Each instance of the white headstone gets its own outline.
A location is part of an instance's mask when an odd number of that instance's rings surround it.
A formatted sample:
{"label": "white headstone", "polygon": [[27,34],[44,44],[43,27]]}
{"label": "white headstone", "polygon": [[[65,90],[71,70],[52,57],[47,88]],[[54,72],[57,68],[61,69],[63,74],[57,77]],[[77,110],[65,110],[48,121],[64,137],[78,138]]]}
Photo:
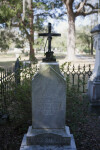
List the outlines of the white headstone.
{"label": "white headstone", "polygon": [[100,28],[100,25],[97,25],[96,28],[95,26],[91,32],[93,35],[94,44],[94,48],[96,51],[95,65],[94,68],[93,73],[91,77],[92,81],[96,76],[99,76],[100,74],[99,67],[100,69],[100,30],[99,32]]}
{"label": "white headstone", "polygon": [[96,52],[95,64],[93,72],[88,82],[88,94],[90,99],[91,105],[100,105],[100,24],[96,26],[92,29],[91,33],[93,34],[94,45],[94,49],[96,50]]}
{"label": "white headstone", "polygon": [[[47,63],[41,63],[39,72],[34,78],[32,82],[32,116],[32,124],[33,128],[45,129],[46,128],[60,129],[65,128],[65,124],[66,106],[66,83],[61,73],[60,74],[58,63],[51,63],[51,65]],[[56,71],[55,69],[56,67]]]}
{"label": "white headstone", "polygon": [[47,149],[54,150],[76,150],[74,139],[72,134],[70,134],[69,127],[65,126],[66,116],[66,82],[64,78],[59,69],[59,65],[56,61],[52,63],[41,63],[39,72],[35,75],[32,81],[32,125],[29,129],[27,133],[24,137],[20,150],[25,150],[28,146],[29,150],[32,148],[32,150],[49,150]]}

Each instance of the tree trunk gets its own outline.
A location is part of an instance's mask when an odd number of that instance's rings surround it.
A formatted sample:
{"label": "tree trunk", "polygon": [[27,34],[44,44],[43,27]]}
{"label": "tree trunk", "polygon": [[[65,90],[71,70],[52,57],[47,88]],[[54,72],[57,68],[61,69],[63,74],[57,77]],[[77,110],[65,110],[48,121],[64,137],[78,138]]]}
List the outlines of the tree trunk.
{"label": "tree trunk", "polygon": [[35,59],[35,55],[33,46],[34,42],[34,35],[33,22],[33,9],[32,0],[31,0],[30,13],[30,42],[29,40],[30,48],[30,60],[34,60]]}
{"label": "tree trunk", "polygon": [[72,6],[68,5],[66,5],[67,9],[68,19],[68,26],[67,41],[67,61],[73,61],[75,58],[75,17],[74,13],[72,9]]}
{"label": "tree trunk", "polygon": [[93,39],[91,35],[91,55],[93,55]]}
{"label": "tree trunk", "polygon": [[73,61],[75,57],[75,21],[73,17],[72,18],[68,18],[68,27],[67,40],[67,57],[69,61]]}

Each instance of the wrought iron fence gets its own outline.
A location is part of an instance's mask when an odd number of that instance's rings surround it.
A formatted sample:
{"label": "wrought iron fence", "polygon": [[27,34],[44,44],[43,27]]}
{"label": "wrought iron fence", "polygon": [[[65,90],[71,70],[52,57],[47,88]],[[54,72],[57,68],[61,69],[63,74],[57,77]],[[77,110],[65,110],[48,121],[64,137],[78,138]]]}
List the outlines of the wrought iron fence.
{"label": "wrought iron fence", "polygon": [[[7,105],[8,107],[10,101],[10,104],[13,100],[13,93],[15,88],[18,84],[22,84],[23,83],[23,79],[28,79],[26,78],[32,79],[33,75],[39,70],[37,66],[36,65],[28,66],[21,64],[22,65],[18,66],[15,68],[16,65],[13,67],[3,71],[0,71],[0,109],[1,109],[0,111],[7,112]],[[61,71],[64,75],[66,79],[67,87],[68,90],[70,88],[68,87],[74,86],[77,90],[79,92],[85,93],[86,91],[86,85],[90,76],[91,76],[92,72],[91,65],[87,65],[81,66],[79,65],[77,66],[66,63],[60,67]],[[17,64],[19,64],[18,61]]]}
{"label": "wrought iron fence", "polygon": [[32,79],[33,75],[37,72],[38,69],[36,65],[31,66],[23,65],[21,62],[20,64],[18,59],[15,63],[15,66],[9,68],[5,70],[0,70],[0,113],[7,113],[8,108],[9,104],[13,102],[13,98],[16,87],[17,86],[19,85],[17,84],[23,84],[23,80],[26,79]]}
{"label": "wrought iron fence", "polygon": [[90,77],[92,73],[92,69],[90,64],[88,65],[80,66],[79,64],[78,66],[72,65],[67,63],[67,66],[66,64],[66,63],[62,65],[61,67],[61,71],[64,75],[65,76],[67,85],[67,89],[69,89],[69,87],[74,86],[77,90],[77,91],[82,93],[86,93],[87,86],[88,80]]}
{"label": "wrought iron fence", "polygon": [[9,105],[9,101],[12,97],[13,88],[13,84],[15,80],[15,78],[14,67],[10,67],[12,68],[9,68],[3,71],[4,70],[0,71],[0,112],[2,112],[3,113],[7,111],[7,105]]}

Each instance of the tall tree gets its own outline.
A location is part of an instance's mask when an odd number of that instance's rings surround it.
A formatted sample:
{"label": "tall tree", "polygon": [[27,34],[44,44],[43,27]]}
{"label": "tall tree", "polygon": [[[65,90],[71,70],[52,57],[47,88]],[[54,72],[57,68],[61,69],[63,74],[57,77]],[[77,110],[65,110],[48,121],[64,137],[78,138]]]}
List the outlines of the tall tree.
{"label": "tall tree", "polygon": [[[3,0],[5,1],[0,0],[0,22],[6,29],[8,26],[12,27],[19,28],[22,33],[22,34],[26,35],[27,38],[29,42],[30,48],[30,59],[34,60],[35,59],[35,55],[33,46],[34,42],[34,32],[33,21],[34,17],[33,12],[33,2],[32,0],[28,0],[24,1],[25,3],[27,5],[23,5],[23,4],[22,0],[9,0],[11,1]],[[23,13],[23,9],[25,8],[26,7],[26,15],[23,17],[22,18]],[[29,7],[27,7],[25,6],[28,5],[29,5]],[[30,5],[29,4],[30,2]]]}
{"label": "tall tree", "polygon": [[[11,25],[12,25],[16,27],[19,27],[21,31],[23,31],[26,35],[29,41],[30,45],[30,55],[34,58],[35,56],[33,47],[34,41],[34,30],[37,29],[37,26],[41,29],[42,24],[44,20],[45,19],[49,16],[54,18],[58,18],[62,19],[62,16],[66,14],[67,14],[68,18],[68,25],[69,23],[68,31],[67,46],[68,58],[71,60],[73,60],[75,52],[75,21],[78,16],[84,16],[84,17],[91,14],[99,12],[94,8],[96,8],[92,2],[88,0],[50,0],[33,0],[35,1],[31,0],[31,5],[30,9],[28,8],[26,8],[26,13],[25,18],[26,19],[22,20],[22,0],[8,0],[10,1],[4,0],[0,0],[2,9],[0,8],[0,10],[5,10],[4,11],[0,11],[0,19],[1,18],[3,18],[0,21],[4,21],[4,23],[8,23],[10,19]],[[34,16],[34,28],[33,26],[33,22],[32,20]],[[2,15],[4,16],[2,17],[1,17]],[[29,0],[25,0],[27,1]],[[67,12],[66,10],[67,8]],[[33,13],[34,11],[34,15]]]}
{"label": "tall tree", "polygon": [[59,19],[63,19],[63,16],[66,15],[67,15],[68,19],[68,29],[67,44],[67,48],[68,58],[69,60],[73,60],[75,56],[75,24],[76,18],[80,16],[84,16],[85,18],[85,16],[93,14],[98,12],[97,7],[98,9],[98,6],[95,0],[94,4],[93,2],[92,4],[91,0],[54,0],[56,1],[52,0],[50,1],[48,0],[37,0],[37,2],[39,2],[43,4],[45,4],[41,6],[45,6],[45,11],[41,9],[41,11],[36,13],[36,16],[38,16],[38,18],[42,16],[46,16],[49,15],[51,17]]}
{"label": "tall tree", "polygon": [[67,11],[66,14],[67,12],[68,20],[68,33],[67,46],[68,58],[69,60],[73,60],[75,55],[75,21],[78,16],[82,16],[86,17],[85,16],[93,14],[99,12],[96,10],[98,7],[98,5],[96,5],[92,4],[92,2],[88,0],[63,0],[64,3],[66,7]]}
{"label": "tall tree", "polygon": [[26,35],[27,38],[29,42],[30,48],[30,59],[35,59],[34,46],[33,48],[34,42],[34,30],[37,30],[42,29],[43,22],[48,16],[49,15],[54,17],[52,12],[49,11],[51,11],[53,6],[51,6],[51,2],[48,0],[48,2],[45,0],[22,0],[8,0],[10,1],[4,0],[0,0],[0,23],[5,25],[3,26],[7,27],[9,25],[16,28],[17,26],[23,34]]}

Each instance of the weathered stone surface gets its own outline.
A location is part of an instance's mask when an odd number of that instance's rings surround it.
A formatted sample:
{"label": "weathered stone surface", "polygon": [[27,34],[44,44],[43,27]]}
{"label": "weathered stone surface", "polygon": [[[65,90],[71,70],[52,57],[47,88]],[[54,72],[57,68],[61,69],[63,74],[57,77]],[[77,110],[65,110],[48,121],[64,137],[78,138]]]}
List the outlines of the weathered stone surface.
{"label": "weathered stone surface", "polygon": [[40,69],[39,73],[35,76],[32,82],[32,127],[37,129],[44,128],[52,128],[54,129],[59,128],[64,128],[65,124],[66,103],[66,84],[64,79],[61,73],[60,72],[58,63],[41,63]]}
{"label": "weathered stone surface", "polygon": [[88,82],[88,93],[91,104],[92,105],[100,105],[100,24],[96,26],[92,29],[91,33],[93,34],[94,43],[94,47],[96,51],[96,56],[94,69],[92,74]]}
{"label": "weathered stone surface", "polygon": [[68,126],[67,128],[66,126],[65,129],[32,129],[32,127],[29,127],[28,133],[27,133],[26,137],[27,145],[40,145],[42,146],[46,145],[44,146],[49,145],[60,145],[58,146],[66,145],[70,145],[71,140],[71,136],[69,130]]}
{"label": "weathered stone surface", "polygon": [[100,24],[99,24],[95,26],[91,31],[91,33],[100,32]]}
{"label": "weathered stone surface", "polygon": [[70,134],[69,127],[65,126],[66,108],[66,83],[63,76],[60,72],[58,63],[41,63],[39,72],[37,73],[32,81],[32,127],[29,127],[27,134],[24,137],[20,150],[76,150],[76,148],[74,140],[73,135]]}
{"label": "weathered stone surface", "polygon": [[76,147],[74,139],[72,134],[69,133],[69,128],[65,128],[68,130],[66,132],[70,134],[71,140],[70,145],[45,145],[39,146],[41,145],[37,145],[31,146],[33,145],[27,145],[27,141],[25,140],[27,140],[26,136],[28,135],[24,135],[24,137],[21,145],[20,150],[76,150]]}
{"label": "weathered stone surface", "polygon": [[95,105],[93,106],[97,105],[100,105],[100,81],[96,81],[96,77],[93,81],[89,81],[88,86],[88,94],[90,99],[91,105]]}

